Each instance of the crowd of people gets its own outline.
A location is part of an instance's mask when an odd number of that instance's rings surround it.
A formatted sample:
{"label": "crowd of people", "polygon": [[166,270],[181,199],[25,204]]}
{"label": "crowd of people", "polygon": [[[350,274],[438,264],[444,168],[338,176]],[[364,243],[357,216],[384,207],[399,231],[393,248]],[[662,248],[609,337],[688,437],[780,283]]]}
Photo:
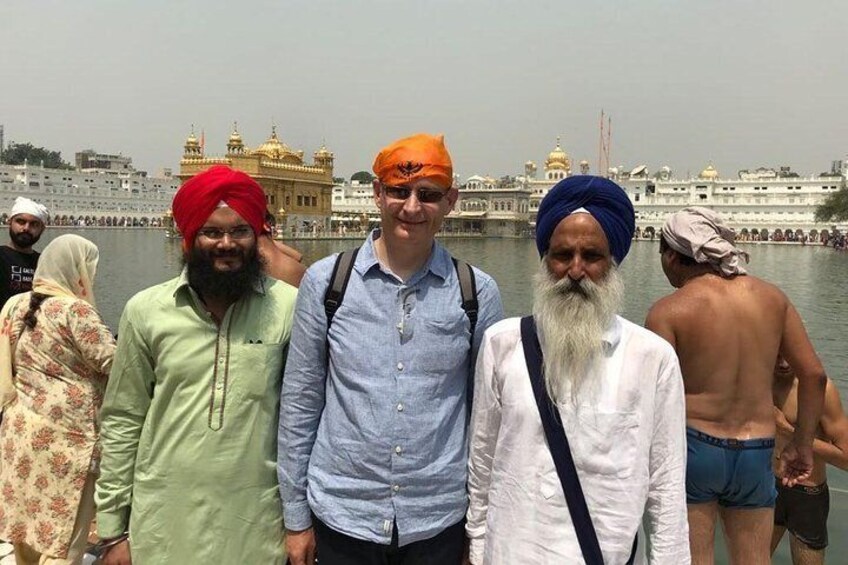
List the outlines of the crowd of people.
{"label": "crowd of people", "polygon": [[374,159],[374,198],[382,219],[360,247],[304,266],[298,252],[271,239],[264,192],[248,175],[218,164],[188,180],[173,198],[173,217],[184,239],[181,275],[136,294],[125,306],[116,340],[97,315],[93,287],[99,252],[94,244],[76,235],[57,236],[40,255],[33,250],[49,215],[42,205],[19,197],[9,215],[10,240],[0,255],[0,412],[0,538],[13,544],[17,564],[79,564],[93,519],[100,539],[96,549],[104,565],[273,563],[351,565],[712,563],[716,521],[721,519],[732,563],[765,564],[787,529],[796,563],[822,562],[828,541],[826,463],[848,469],[848,421],[794,307],[780,289],[746,272],[747,255],[733,244],[734,234],[713,211],[695,206],[671,215],[659,235],[660,265],[675,291],[652,306],[643,327],[618,315],[626,288],[620,270],[634,238],[635,210],[623,190],[610,179],[585,175],[564,178],[543,198],[537,218],[538,271],[527,278],[534,304],[528,316],[506,319],[495,279],[448,252],[434,237],[459,197],[443,137],[419,134],[390,143]]}

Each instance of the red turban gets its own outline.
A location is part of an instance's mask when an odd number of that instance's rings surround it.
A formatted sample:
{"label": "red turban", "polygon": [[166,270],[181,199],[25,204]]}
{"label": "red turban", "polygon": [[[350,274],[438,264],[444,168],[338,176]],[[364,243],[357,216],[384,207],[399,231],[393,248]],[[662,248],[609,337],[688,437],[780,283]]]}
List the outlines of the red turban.
{"label": "red turban", "polygon": [[266,201],[264,192],[260,185],[246,174],[223,165],[216,165],[201,173],[196,175],[184,183],[176,193],[172,206],[173,217],[177,227],[184,238],[183,245],[186,251],[192,246],[197,232],[205,223],[221,202],[225,203],[237,213],[250,225],[257,236],[263,232],[264,220],[266,212]]}

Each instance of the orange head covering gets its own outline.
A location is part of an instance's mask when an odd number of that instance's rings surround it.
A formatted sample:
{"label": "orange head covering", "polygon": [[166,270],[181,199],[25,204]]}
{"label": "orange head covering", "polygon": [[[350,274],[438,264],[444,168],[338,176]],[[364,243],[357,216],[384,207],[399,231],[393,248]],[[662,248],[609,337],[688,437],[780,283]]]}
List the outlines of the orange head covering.
{"label": "orange head covering", "polygon": [[398,140],[381,150],[374,161],[373,170],[382,183],[390,185],[401,185],[417,179],[427,178],[446,188],[452,187],[453,181],[453,174],[451,158],[445,146],[443,135],[435,136],[424,134],[417,134],[412,136]]}
{"label": "orange head covering", "polygon": [[223,202],[237,213],[250,225],[257,236],[263,232],[266,204],[265,194],[260,185],[246,174],[223,165],[216,165],[186,181],[177,192],[173,200],[172,209],[174,220],[183,238],[183,247],[187,250],[192,246],[197,232],[204,224],[217,207]]}

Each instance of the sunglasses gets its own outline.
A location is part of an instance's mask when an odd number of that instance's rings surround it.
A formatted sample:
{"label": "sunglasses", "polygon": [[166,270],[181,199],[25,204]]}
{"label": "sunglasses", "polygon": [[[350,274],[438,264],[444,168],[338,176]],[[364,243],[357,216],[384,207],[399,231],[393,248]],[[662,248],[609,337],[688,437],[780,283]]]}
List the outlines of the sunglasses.
{"label": "sunglasses", "polygon": [[231,239],[236,240],[248,239],[253,236],[254,233],[252,228],[246,225],[242,225],[228,230],[217,228],[201,228],[197,233],[208,239],[216,241],[223,239],[225,235],[229,235]]}
{"label": "sunglasses", "polygon": [[417,199],[422,203],[436,203],[441,201],[448,192],[437,189],[423,188],[414,189],[403,186],[397,186],[383,185],[383,189],[386,195],[391,198],[397,200],[405,200],[409,198],[413,191],[417,191]]}

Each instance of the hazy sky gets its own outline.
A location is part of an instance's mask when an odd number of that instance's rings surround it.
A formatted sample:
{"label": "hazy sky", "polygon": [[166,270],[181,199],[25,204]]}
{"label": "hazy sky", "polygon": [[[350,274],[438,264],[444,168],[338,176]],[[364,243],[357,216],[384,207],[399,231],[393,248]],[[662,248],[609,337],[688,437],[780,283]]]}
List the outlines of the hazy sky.
{"label": "hazy sky", "polygon": [[419,131],[444,132],[458,174],[520,174],[527,159],[542,163],[558,137],[575,163],[584,158],[597,167],[600,110],[612,116],[612,162],[629,167],[645,163],[652,172],[667,163],[678,176],[699,171],[711,160],[724,178],[743,168],[786,165],[803,174],[822,172],[848,152],[848,6],[844,0],[810,2],[729,0],[600,2],[544,1],[366,1],[70,0],[0,0],[0,124],[5,125],[6,141],[30,142],[59,150],[71,161],[76,150],[90,148],[133,156],[135,165],[153,173],[165,165],[176,170],[191,123],[205,131],[206,154],[222,154],[235,119],[247,145],[254,148],[268,137],[273,119],[284,142],[311,155],[324,141],[336,156],[336,177],[369,168],[377,151],[393,139]]}

